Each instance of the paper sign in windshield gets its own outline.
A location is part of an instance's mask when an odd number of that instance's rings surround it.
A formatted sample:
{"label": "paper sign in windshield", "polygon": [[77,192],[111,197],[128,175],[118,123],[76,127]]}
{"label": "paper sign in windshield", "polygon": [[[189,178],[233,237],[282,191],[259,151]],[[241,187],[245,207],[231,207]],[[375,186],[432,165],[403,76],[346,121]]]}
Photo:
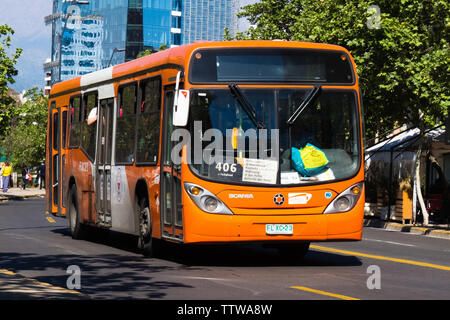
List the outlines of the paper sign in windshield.
{"label": "paper sign in windshield", "polygon": [[299,184],[300,182],[300,180],[298,172],[281,172],[281,184]]}
{"label": "paper sign in windshield", "polygon": [[276,184],[277,179],[278,165],[278,161],[272,160],[255,159],[251,159],[245,158],[244,160],[242,181],[246,182],[250,182],[270,184]]}

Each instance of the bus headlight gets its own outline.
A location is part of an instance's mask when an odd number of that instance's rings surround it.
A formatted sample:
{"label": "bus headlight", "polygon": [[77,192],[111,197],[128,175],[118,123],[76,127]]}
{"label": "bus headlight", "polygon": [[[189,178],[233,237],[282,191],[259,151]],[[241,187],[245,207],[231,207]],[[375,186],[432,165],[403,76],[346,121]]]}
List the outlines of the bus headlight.
{"label": "bus headlight", "polygon": [[205,198],[204,196],[204,201],[203,201],[206,211],[211,212],[212,212],[216,211],[219,205],[219,204],[218,200],[210,196],[206,196]]}
{"label": "bus headlight", "polygon": [[232,211],[219,199],[212,193],[206,189],[194,184],[190,183],[184,183],[184,187],[186,191],[189,196],[195,203],[200,209],[208,213],[221,214],[228,214],[233,215]]}
{"label": "bus headlight", "polygon": [[323,213],[337,213],[346,212],[354,208],[360,197],[361,196],[364,183],[361,182],[354,185],[347,189],[336,197],[327,207]]}
{"label": "bus headlight", "polygon": [[339,197],[335,202],[334,206],[337,210],[341,212],[346,211],[350,208],[350,200],[345,196],[341,196],[343,197]]}

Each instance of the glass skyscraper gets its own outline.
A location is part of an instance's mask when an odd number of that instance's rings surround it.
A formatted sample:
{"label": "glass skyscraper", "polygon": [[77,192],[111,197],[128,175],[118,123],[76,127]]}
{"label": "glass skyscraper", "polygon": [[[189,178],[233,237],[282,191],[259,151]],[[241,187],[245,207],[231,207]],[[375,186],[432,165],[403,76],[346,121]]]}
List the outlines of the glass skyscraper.
{"label": "glass skyscraper", "polygon": [[[46,24],[52,26],[52,56],[51,61],[43,66],[51,72],[52,83],[72,78],[133,59],[142,51],[147,49],[158,50],[163,45],[170,47],[191,43],[197,40],[223,40],[224,28],[228,27],[232,35],[236,32],[238,24],[236,15],[243,0],[91,0],[87,1],[65,0],[53,0],[53,13],[45,18]],[[61,68],[58,67],[61,60]]]}
{"label": "glass skyscraper", "polygon": [[182,33],[183,35],[182,44],[188,44],[200,40],[212,41],[217,40],[223,40],[224,30],[227,26],[231,34],[235,34],[237,26],[237,14],[240,1],[236,0],[183,0]]}

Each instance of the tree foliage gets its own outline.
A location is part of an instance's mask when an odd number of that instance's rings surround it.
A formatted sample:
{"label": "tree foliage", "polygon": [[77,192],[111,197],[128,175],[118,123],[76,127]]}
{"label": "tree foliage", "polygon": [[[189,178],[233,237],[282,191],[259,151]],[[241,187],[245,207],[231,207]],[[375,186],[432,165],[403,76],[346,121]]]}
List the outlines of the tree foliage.
{"label": "tree foliage", "polygon": [[10,121],[14,115],[15,107],[15,100],[8,96],[8,83],[12,84],[15,82],[13,77],[19,74],[15,66],[15,65],[23,50],[17,48],[11,56],[8,55],[8,51],[11,45],[11,37],[14,33],[13,29],[6,25],[0,25],[0,137],[6,134],[9,127]]}
{"label": "tree foliage", "polygon": [[[448,86],[449,80],[449,42],[450,6],[448,0],[403,0],[397,1],[381,0],[373,1],[319,0],[262,0],[256,4],[245,6],[239,15],[247,17],[254,26],[244,33],[238,33],[234,38],[227,33],[228,39],[276,39],[337,44],[347,48],[355,59],[366,111],[367,135],[372,138],[377,132],[383,132],[403,124],[411,124],[420,128],[432,127],[441,122],[447,113],[450,102]],[[369,8],[376,4],[380,10],[381,16]]]}
{"label": "tree foliage", "polygon": [[152,49],[146,49],[142,51],[138,54],[136,58],[140,58],[151,54],[156,52],[166,50],[168,45],[166,44],[162,44],[157,51],[151,48]]}
{"label": "tree foliage", "polygon": [[48,99],[43,93],[43,91],[33,88],[26,92],[25,97],[28,100],[18,108],[15,116],[12,120],[12,125],[8,135],[2,140],[6,156],[12,158],[12,163],[14,168],[19,168],[25,163],[28,167],[37,166],[45,157],[45,147],[47,131]]}

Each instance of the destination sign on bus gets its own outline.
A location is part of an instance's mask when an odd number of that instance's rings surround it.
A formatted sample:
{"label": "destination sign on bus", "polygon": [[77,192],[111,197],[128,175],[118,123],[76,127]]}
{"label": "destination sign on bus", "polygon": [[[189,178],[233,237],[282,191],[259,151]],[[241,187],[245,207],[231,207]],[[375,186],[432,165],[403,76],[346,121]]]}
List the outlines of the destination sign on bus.
{"label": "destination sign on bus", "polygon": [[270,82],[319,83],[352,84],[354,80],[350,59],[344,52],[327,50],[320,50],[292,49],[288,48],[280,49],[265,48],[237,49],[218,49],[200,50],[195,53],[192,58],[189,78],[191,83],[197,84],[208,83],[251,82]]}

